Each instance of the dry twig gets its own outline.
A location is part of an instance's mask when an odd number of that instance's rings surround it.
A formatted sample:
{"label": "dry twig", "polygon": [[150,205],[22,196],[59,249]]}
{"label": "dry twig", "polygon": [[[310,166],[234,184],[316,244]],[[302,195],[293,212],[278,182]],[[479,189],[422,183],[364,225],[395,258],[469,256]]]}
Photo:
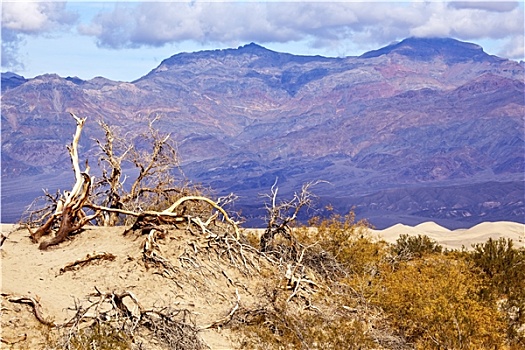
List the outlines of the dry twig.
{"label": "dry twig", "polygon": [[267,252],[272,248],[272,244],[275,236],[279,234],[289,241],[293,248],[295,241],[291,233],[291,229],[290,225],[296,220],[300,211],[304,207],[309,207],[312,203],[313,195],[311,192],[311,187],[323,181],[312,182],[304,184],[300,192],[294,194],[293,198],[287,201],[277,202],[278,188],[276,179],[275,183],[271,186],[270,194],[265,195],[271,202],[266,204],[266,208],[268,219],[267,227],[260,240],[260,248],[261,252]]}
{"label": "dry twig", "polygon": [[17,338],[13,339],[9,339],[5,337],[0,337],[0,342],[1,342],[5,344],[12,345],[25,341],[27,338],[27,334],[23,333],[24,334],[20,334]]}
{"label": "dry twig", "polygon": [[87,254],[85,258],[77,260],[73,262],[68,264],[59,270],[59,274],[62,274],[68,271],[72,271],[78,267],[82,267],[93,261],[98,260],[107,260],[111,261],[115,260],[116,256],[110,253],[104,252],[96,252],[92,254]]}
{"label": "dry twig", "polygon": [[235,290],[237,299],[235,304],[227,316],[218,320],[217,320],[212,323],[211,324],[200,327],[200,330],[208,329],[213,328],[220,328],[222,327],[231,321],[235,313],[239,308],[240,304],[240,296],[237,289]]}

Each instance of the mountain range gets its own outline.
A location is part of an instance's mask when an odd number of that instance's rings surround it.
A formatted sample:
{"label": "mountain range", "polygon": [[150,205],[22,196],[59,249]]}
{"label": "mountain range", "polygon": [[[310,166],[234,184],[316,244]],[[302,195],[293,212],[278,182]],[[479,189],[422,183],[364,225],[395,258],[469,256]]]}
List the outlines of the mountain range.
{"label": "mountain range", "polygon": [[175,54],[135,82],[120,82],[99,77],[89,80],[47,74],[28,79],[13,73],[2,73],[1,119],[2,145],[2,222],[14,222],[41,189],[70,188],[73,181],[66,145],[70,143],[75,126],[68,112],[89,118],[81,142],[81,155],[92,156],[97,152],[93,138],[101,138],[103,134],[95,121],[102,120],[130,134],[142,132],[154,115],[161,117],[156,126],[176,139],[184,173],[193,181],[208,185],[219,195],[233,192],[239,196],[235,209],[240,209],[250,225],[258,226],[264,213],[262,193],[267,193],[276,180],[283,198],[298,190],[304,182],[325,180],[312,190],[319,197],[316,206],[307,215],[327,215],[326,205],[343,214],[353,209],[359,218],[366,218],[379,229],[399,222],[412,225],[431,220],[449,228],[468,227],[483,221],[508,221],[525,222],[525,114],[524,63],[489,55],[478,45],[449,38],[409,38],[356,57],[332,58],[317,56],[301,56],[272,51],[253,43],[238,48]]}

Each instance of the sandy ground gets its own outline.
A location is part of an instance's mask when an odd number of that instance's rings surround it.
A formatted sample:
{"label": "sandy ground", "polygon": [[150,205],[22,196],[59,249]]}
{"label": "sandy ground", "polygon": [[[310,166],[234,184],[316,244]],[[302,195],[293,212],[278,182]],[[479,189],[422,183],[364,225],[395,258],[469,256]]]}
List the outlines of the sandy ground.
{"label": "sandy ground", "polygon": [[[75,314],[74,305],[87,303],[88,294],[95,292],[95,288],[103,292],[132,292],[145,308],[168,306],[175,308],[190,310],[198,327],[206,325],[225,317],[236,303],[236,289],[241,297],[241,305],[248,306],[259,293],[260,287],[251,275],[231,266],[227,261],[208,259],[206,254],[195,257],[193,262],[186,261],[180,256],[191,256],[196,250],[203,251],[201,237],[190,235],[187,231],[171,230],[166,237],[158,240],[161,255],[171,261],[179,273],[173,278],[166,277],[166,272],[156,267],[146,267],[141,250],[146,237],[137,233],[123,236],[124,228],[89,228],[58,246],[42,252],[30,241],[28,231],[24,229],[15,230],[15,225],[1,225],[2,233],[8,236],[1,248],[1,336],[4,342],[0,344],[0,348],[25,349],[44,349],[46,341],[46,330],[35,318],[29,305],[10,303],[9,298],[15,296],[26,296],[35,298],[40,302],[44,316],[49,320],[59,323],[69,320]],[[513,239],[517,247],[525,245],[525,225],[511,222],[483,223],[468,229],[449,230],[432,222],[428,222],[412,227],[399,224],[383,230],[373,230],[371,235],[392,243],[402,234],[416,235],[425,234],[445,247],[455,249],[470,248],[472,244],[485,242],[489,238],[507,237]],[[236,343],[235,335],[225,330],[212,329],[200,332],[200,336],[211,349],[232,349]],[[61,272],[62,267],[97,252],[106,252],[114,255],[116,259],[95,261],[71,271]],[[156,347],[143,347],[150,350]]]}
{"label": "sandy ground", "polygon": [[[41,251],[30,241],[28,231],[24,229],[11,232],[1,248],[1,291],[2,295],[1,314],[1,338],[10,342],[28,338],[13,345],[0,344],[0,348],[27,349],[43,349],[45,327],[38,324],[28,305],[10,303],[8,299],[13,296],[27,296],[35,298],[41,303],[43,315],[49,320],[60,323],[70,320],[75,315],[74,303],[86,303],[88,295],[97,291],[121,293],[131,291],[145,308],[169,306],[178,309],[190,310],[197,325],[201,327],[225,317],[236,303],[236,288],[243,303],[248,303],[257,292],[257,285],[252,285],[250,278],[221,260],[208,263],[205,259],[192,258],[198,267],[188,260],[186,265],[179,258],[186,252],[192,253],[199,242],[195,237],[182,231],[170,231],[167,237],[158,241],[163,256],[173,262],[180,274],[173,279],[167,278],[165,273],[157,267],[147,268],[142,258],[142,247],[145,237],[137,234],[123,235],[124,228],[89,228],[67,241],[47,251]],[[231,349],[235,341],[229,332],[212,329],[199,332],[201,337],[211,349]],[[112,261],[106,260],[95,261],[72,271],[60,272],[66,265],[92,254],[102,252],[113,254],[116,258]],[[4,234],[14,227],[2,224]]]}

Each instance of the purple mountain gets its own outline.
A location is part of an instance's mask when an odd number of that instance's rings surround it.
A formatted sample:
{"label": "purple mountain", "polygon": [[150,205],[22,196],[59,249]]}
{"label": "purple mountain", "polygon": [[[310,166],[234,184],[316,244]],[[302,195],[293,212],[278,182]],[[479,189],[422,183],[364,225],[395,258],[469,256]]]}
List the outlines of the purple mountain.
{"label": "purple mountain", "polygon": [[[45,75],[27,79],[10,73],[2,75],[2,221],[15,221],[40,188],[69,188],[72,174],[65,145],[69,143],[75,126],[67,111],[88,117],[81,152],[92,157],[97,149],[91,138],[102,136],[96,120],[101,119],[130,133],[142,130],[154,115],[162,116],[157,126],[177,140],[186,175],[194,181],[209,185],[219,194],[233,192],[241,197],[235,208],[241,210],[252,226],[260,223],[262,201],[259,194],[266,193],[277,177],[283,196],[298,189],[306,181],[327,180],[313,190],[319,195],[319,209],[330,203],[341,214],[353,208],[360,217],[367,218],[379,228],[399,222],[410,224],[431,220],[452,228],[493,220],[525,221],[525,162],[524,119],[525,113],[524,64],[486,54],[480,46],[447,38],[410,38],[357,57],[329,58],[318,56],[299,56],[271,51],[253,43],[240,48],[177,54],[167,59],[145,76],[133,82],[117,82],[99,78],[86,81],[76,78]],[[308,214],[325,215],[324,210]]]}

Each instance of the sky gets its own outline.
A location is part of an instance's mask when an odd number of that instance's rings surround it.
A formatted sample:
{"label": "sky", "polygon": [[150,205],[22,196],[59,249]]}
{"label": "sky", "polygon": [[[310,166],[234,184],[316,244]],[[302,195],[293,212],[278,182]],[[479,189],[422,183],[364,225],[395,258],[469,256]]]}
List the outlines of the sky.
{"label": "sky", "polygon": [[132,81],[141,77],[159,65],[161,61],[177,53],[216,49],[234,48],[253,42],[275,51],[304,55],[318,55],[330,57],[358,56],[368,51],[380,48],[408,37],[449,37],[481,45],[487,53],[514,60],[524,60],[524,1],[366,1],[230,1],[174,1],[168,2],[146,1],[111,2],[103,1],[86,2],[74,1],[59,2],[15,1],[3,0],[1,17],[2,41],[1,60],[2,72],[14,72],[28,78],[47,73],[89,79],[99,76],[121,81]]}

